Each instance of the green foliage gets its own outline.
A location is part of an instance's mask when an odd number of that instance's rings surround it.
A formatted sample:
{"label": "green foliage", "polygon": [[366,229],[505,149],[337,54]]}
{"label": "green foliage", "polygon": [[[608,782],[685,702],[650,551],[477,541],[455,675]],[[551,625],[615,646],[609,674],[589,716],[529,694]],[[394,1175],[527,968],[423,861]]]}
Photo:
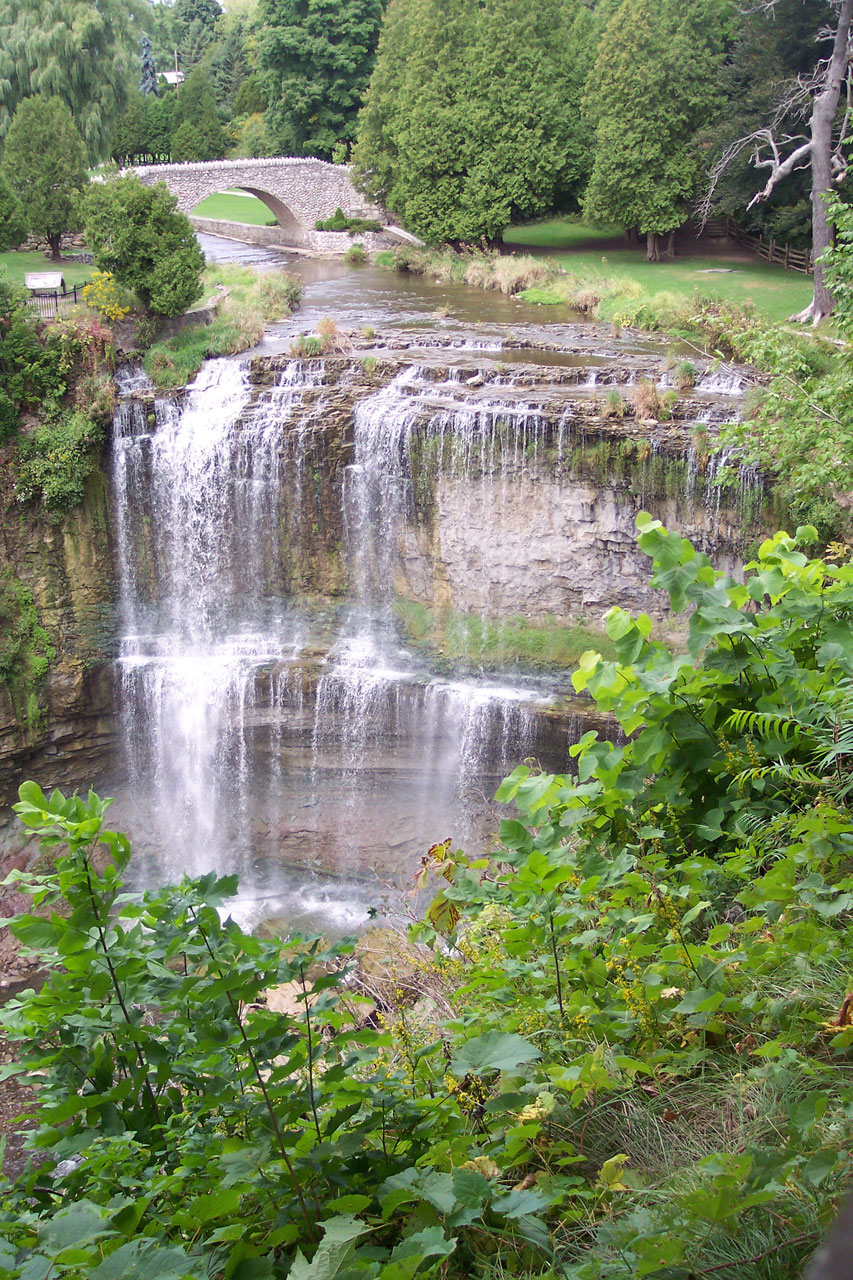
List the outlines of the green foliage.
{"label": "green foliage", "polygon": [[195,68],[200,64],[213,47],[222,17],[222,10],[216,0],[177,0],[172,16],[172,31],[178,46],[181,65],[186,69]]}
{"label": "green foliage", "polygon": [[41,501],[51,521],[59,521],[84,498],[86,479],[98,466],[105,435],[103,424],[92,419],[84,409],[62,411],[58,416],[40,424],[34,432],[20,440],[18,448],[19,465],[16,486],[16,495],[19,501]]}
{"label": "green foliage", "polygon": [[149,312],[167,316],[179,315],[202,295],[201,276],[204,258],[188,219],[177,210],[177,201],[163,183],[147,188],[134,175],[91,185],[84,207],[87,238],[99,269],[110,273],[122,284],[133,289]]}
{"label": "green foliage", "polygon": [[835,198],[828,202],[830,218],[835,227],[835,243],[824,256],[827,270],[827,280],[831,288],[835,304],[833,316],[834,324],[844,336],[849,344],[853,344],[853,205],[843,203],[840,199]]}
{"label": "green foliage", "polygon": [[267,109],[267,100],[257,75],[253,74],[244,80],[236,94],[234,102],[234,115],[239,118],[262,113]]}
{"label": "green foliage", "polygon": [[[301,1276],[306,1280],[350,1274],[383,1280],[409,1280],[416,1275],[466,1276],[485,1236],[489,1254],[537,1263],[549,1254],[540,1194],[481,1173],[475,1161],[481,1148],[500,1150],[540,1051],[521,1037],[495,1031],[458,1037],[452,1066],[470,1077],[469,1092],[489,1101],[489,1118],[447,1089],[441,1042],[395,1056],[392,1036],[357,1022],[358,999],[344,994],[351,942],[326,949],[316,937],[296,940],[289,947],[245,935],[221,909],[236,889],[236,879],[208,876],[151,895],[123,894],[122,876],[131,853],[127,838],[103,828],[107,801],[43,794],[34,783],[25,783],[15,808],[21,820],[55,856],[55,870],[11,877],[33,897],[34,910],[8,922],[13,934],[51,970],[43,987],[5,1005],[2,1019],[18,1055],[4,1075],[40,1072],[38,1126],[31,1139],[48,1160],[6,1196],[3,1231],[9,1280],[60,1265],[68,1277],[126,1275],[144,1250],[147,1276]],[[293,992],[293,1014],[269,1010],[262,994],[279,986]],[[50,1179],[53,1162],[73,1153],[80,1162],[73,1172]]]}
{"label": "green foliage", "polygon": [[[250,45],[251,36],[244,14],[236,13],[225,18],[221,38],[212,50],[208,58],[210,80],[218,109],[228,117],[251,114],[253,110],[263,112],[266,104],[262,102],[260,106],[252,106],[252,110],[237,111],[236,103],[240,93],[251,78]],[[252,103],[257,100],[258,94],[253,94],[251,84],[242,101]]]}
{"label": "green foliage", "polygon": [[354,243],[349,246],[344,256],[344,262],[349,265],[362,265],[366,263],[368,259],[368,255],[366,250],[362,244],[358,243]]}
{"label": "green foliage", "polygon": [[702,160],[693,135],[717,110],[717,82],[725,51],[724,38],[731,7],[726,0],[697,0],[687,7],[672,0],[654,4],[649,0],[622,0],[602,37],[588,86],[586,102],[595,130],[595,158],[583,209],[590,220],[618,221],[643,233],[662,234],[677,228],[686,220],[686,203],[696,191]]}
{"label": "green foliage", "polygon": [[176,130],[171,139],[171,158],[175,163],[198,162],[206,159],[204,141],[198,129],[188,121],[184,121]]}
{"label": "green foliage", "polygon": [[[249,157],[250,158],[271,156],[275,154],[275,149],[267,134],[262,114],[256,113],[246,117],[234,126],[234,143],[229,152],[229,158]],[[278,225],[274,218],[271,224],[268,220],[265,225]],[[209,197],[214,200],[219,197]]]}
{"label": "green foliage", "polygon": [[382,0],[339,0],[333,5],[307,0],[260,0],[257,42],[258,80],[268,103],[265,128],[279,155],[317,155],[330,160],[336,142],[355,138],[355,122],[371,73],[383,10]]}
{"label": "green foliage", "polygon": [[84,148],[68,107],[58,97],[25,99],[18,107],[8,131],[3,151],[3,167],[7,181],[18,199],[30,229],[48,240],[55,258],[59,257],[62,233],[79,227],[79,197],[88,180]]}
{"label": "green foliage", "polygon": [[17,247],[25,240],[28,230],[28,223],[19,199],[13,191],[3,170],[0,167],[0,252],[6,252]]}
{"label": "green foliage", "polygon": [[568,0],[527,1],[493,0],[475,7],[458,0],[449,5],[438,0],[401,0],[387,10],[374,73],[360,124],[354,162],[365,190],[401,217],[412,230],[432,242],[496,239],[509,222],[538,215],[575,196],[588,168],[588,132],[580,116],[580,93],[586,70],[585,60],[594,22],[586,8]]}
{"label": "green foliage", "polygon": [[139,87],[140,94],[144,96],[157,96],[157,76],[150,36],[146,35],[142,36],[141,49],[141,73]]}
{"label": "green foliage", "polygon": [[67,363],[60,358],[59,346],[54,336],[44,333],[25,304],[23,292],[11,284],[4,272],[0,272],[0,443],[7,441],[17,432],[22,412],[38,408],[49,413],[57,407],[66,390]]}
{"label": "green foliage", "polygon": [[241,352],[260,341],[266,325],[287,316],[297,304],[301,293],[301,284],[286,272],[270,271],[261,273],[231,263],[216,267],[208,267],[204,274],[205,287],[221,286],[226,292],[210,325],[185,328],[173,337],[151,345],[145,355],[145,369],[157,387],[183,386],[192,379],[206,358]]}
{"label": "green foliage", "polygon": [[326,219],[317,220],[314,228],[320,231],[345,232],[356,234],[381,231],[382,227],[381,223],[375,220],[364,219],[360,217],[345,215],[339,206],[333,215]]}
{"label": "green foliage", "polygon": [[30,729],[35,728],[40,714],[38,697],[51,663],[56,655],[48,635],[40,625],[36,606],[31,590],[6,571],[0,578],[0,683],[10,694],[18,719]]}
{"label": "green foliage", "polygon": [[[175,112],[176,120],[181,122],[172,139],[172,153],[174,159],[210,160],[223,158],[227,148],[226,137],[218,116],[216,102],[210,76],[205,68],[197,65],[181,86]],[[192,139],[192,149],[199,154],[183,154],[188,148],[190,135]],[[189,127],[195,131],[191,136],[188,131]]]}
{"label": "green foliage", "polygon": [[15,111],[21,101],[59,97],[70,111],[92,164],[108,154],[112,128],[124,108],[138,45],[137,10],[120,0],[5,0],[0,9],[0,137],[7,134]]}

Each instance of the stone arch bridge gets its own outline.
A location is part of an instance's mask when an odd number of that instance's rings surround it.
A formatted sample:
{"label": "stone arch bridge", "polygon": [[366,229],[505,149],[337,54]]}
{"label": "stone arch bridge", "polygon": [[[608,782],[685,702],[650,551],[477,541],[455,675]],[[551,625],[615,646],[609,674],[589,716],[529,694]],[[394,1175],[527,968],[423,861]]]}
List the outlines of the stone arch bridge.
{"label": "stone arch bridge", "polygon": [[314,158],[261,158],[145,166],[132,170],[146,186],[164,182],[178,201],[179,210],[188,214],[206,197],[231,189],[238,189],[254,195],[264,202],[277,219],[283,240],[295,246],[315,250],[333,250],[347,245],[348,239],[336,233],[320,233],[315,230],[315,222],[332,216],[339,207],[347,215],[379,220],[387,232],[401,239],[414,241],[415,237],[388,225],[383,209],[368,204],[352,183],[348,166],[336,165]]}

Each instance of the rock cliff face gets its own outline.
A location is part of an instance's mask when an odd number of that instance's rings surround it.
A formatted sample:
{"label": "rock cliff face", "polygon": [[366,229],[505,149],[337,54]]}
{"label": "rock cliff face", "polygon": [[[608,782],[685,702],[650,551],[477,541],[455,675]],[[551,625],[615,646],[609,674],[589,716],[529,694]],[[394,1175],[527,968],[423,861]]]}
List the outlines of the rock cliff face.
{"label": "rock cliff face", "polygon": [[[60,524],[50,523],[33,504],[17,505],[7,483],[0,523],[0,574],[6,589],[35,610],[44,637],[23,636],[20,655],[0,687],[0,800],[5,805],[12,800],[22,778],[35,775],[43,786],[85,787],[114,748],[117,738],[109,663],[112,652],[112,577],[107,480],[103,471],[90,477],[84,502]],[[20,609],[12,608],[6,618],[7,642],[15,631],[22,631]],[[47,662],[28,662],[28,649],[38,646]]]}
{"label": "rock cliff face", "polygon": [[[386,575],[396,594],[438,610],[572,622],[583,616],[597,621],[612,604],[662,617],[666,599],[648,586],[649,564],[635,543],[635,515],[645,509],[710,553],[718,568],[731,569],[761,524],[762,490],[758,475],[735,467],[727,474],[707,456],[706,420],[732,409],[700,394],[687,395],[669,409],[667,422],[638,418],[626,396],[616,410],[605,402],[606,382],[593,390],[578,384],[585,371],[545,368],[498,372],[472,364],[448,364],[436,353],[425,366],[398,359],[325,358],[318,384],[305,393],[299,422],[282,426],[291,450],[305,452],[294,473],[311,479],[291,491],[282,552],[289,586],[318,594],[352,590],[364,574]],[[288,362],[275,357],[253,361],[250,378],[263,389],[282,377]],[[374,477],[367,492],[360,480],[366,470]]]}

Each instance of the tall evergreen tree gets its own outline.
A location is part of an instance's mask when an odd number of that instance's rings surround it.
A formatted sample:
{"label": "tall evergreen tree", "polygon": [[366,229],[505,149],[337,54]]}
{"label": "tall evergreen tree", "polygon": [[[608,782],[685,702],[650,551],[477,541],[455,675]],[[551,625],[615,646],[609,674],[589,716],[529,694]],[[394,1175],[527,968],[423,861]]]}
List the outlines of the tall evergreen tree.
{"label": "tall evergreen tree", "polygon": [[120,165],[131,165],[148,159],[150,155],[149,134],[149,126],[147,110],[147,99],[142,96],[141,92],[134,91],[130,96],[127,108],[119,120],[113,134],[112,153],[114,160]]}
{"label": "tall evergreen tree", "polygon": [[152,50],[151,38],[147,34],[142,37],[141,70],[141,75],[139,87],[140,93],[144,96],[157,95],[157,75]]}
{"label": "tall evergreen tree", "polygon": [[113,127],[125,106],[138,37],[134,9],[122,0],[0,0],[0,138],[7,133],[18,102],[34,94],[58,97],[68,105],[92,162],[108,154]]}
{"label": "tall evergreen tree", "polygon": [[25,239],[29,230],[28,222],[19,199],[11,187],[1,167],[0,169],[0,252],[5,252],[18,247]]}
{"label": "tall evergreen tree", "polygon": [[390,0],[354,157],[357,173],[365,190],[403,218],[411,228],[432,242],[495,239],[510,221],[542,213],[576,199],[588,169],[589,129],[581,115],[580,100],[595,23],[589,11],[572,0],[485,0],[475,7],[466,0]]}
{"label": "tall evergreen tree", "polygon": [[[226,138],[218,116],[215,99],[209,76],[203,67],[196,67],[184,81],[177,99],[175,122],[177,126],[185,124],[192,126],[200,139],[201,153],[193,158],[208,160],[223,158],[226,150]],[[197,148],[197,144],[194,138],[192,147]]]}
{"label": "tall evergreen tree", "polygon": [[247,34],[245,18],[239,14],[234,20],[226,20],[225,28],[221,37],[211,50],[207,63],[212,87],[218,107],[230,116],[234,114],[235,101],[240,88],[250,76],[251,70],[246,47]]}
{"label": "tall evergreen tree", "polygon": [[88,182],[85,150],[67,105],[57,97],[47,98],[39,96],[27,98],[19,105],[6,138],[3,154],[3,168],[9,184],[19,200],[30,229],[47,240],[51,248],[54,260],[60,260],[62,234],[75,228],[80,194]]}
{"label": "tall evergreen tree", "polygon": [[217,30],[222,14],[222,9],[217,0],[176,0],[173,16],[173,26],[178,45],[181,64],[184,70],[190,70],[199,64],[216,40]]}
{"label": "tall evergreen tree", "polygon": [[715,117],[720,105],[718,84],[732,8],[727,0],[693,0],[689,6],[678,0],[623,0],[606,27],[590,78],[586,101],[595,131],[594,165],[585,200],[586,215],[597,220],[621,222],[646,234],[650,261],[660,256],[658,237],[673,232],[683,223],[702,170],[702,155],[696,143],[697,131]]}
{"label": "tall evergreen tree", "polygon": [[331,156],[335,143],[351,141],[355,137],[356,117],[371,75],[382,16],[383,0],[260,0],[258,46],[259,76],[268,101],[266,127],[280,154]]}

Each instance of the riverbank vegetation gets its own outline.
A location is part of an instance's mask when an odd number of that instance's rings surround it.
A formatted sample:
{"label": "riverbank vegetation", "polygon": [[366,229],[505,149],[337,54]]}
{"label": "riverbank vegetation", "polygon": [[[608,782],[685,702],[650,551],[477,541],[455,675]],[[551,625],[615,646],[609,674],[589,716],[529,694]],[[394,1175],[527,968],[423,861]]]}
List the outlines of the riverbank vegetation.
{"label": "riverbank vegetation", "polygon": [[210,323],[184,327],[173,336],[157,340],[145,350],[144,365],[155,386],[166,388],[184,385],[190,381],[206,358],[239,353],[258,343],[262,338],[266,325],[287,317],[299,301],[302,286],[294,277],[283,271],[258,272],[235,264],[208,265],[202,276],[203,292],[217,300],[216,313]]}
{"label": "riverbank vegetation", "polygon": [[285,945],[244,935],[220,908],[237,886],[212,875],[144,896],[122,894],[129,842],[104,828],[105,803],[22,787],[17,813],[48,853],[39,872],[13,874],[35,903],[10,926],[49,971],[43,989],[9,1001],[2,1017],[19,1059],[4,1070],[40,1079],[32,1144],[42,1160],[1,1196],[0,1251],[8,1280],[59,1272],[73,1280],[145,1273],[147,1277],[286,1277],[290,1280],[538,1277],[542,1280],[703,1280],[730,1269],[741,1280],[796,1280],[826,1227],[850,1170],[851,1013],[846,971],[853,907],[849,692],[853,671],[853,565],[807,556],[814,529],[768,539],[741,583],[720,574],[679,535],[639,517],[640,545],[653,561],[653,581],[688,620],[688,651],[675,655],[652,639],[650,620],[613,609],[606,623],[615,658],[586,653],[574,679],[630,736],[615,744],[588,732],[573,749],[577,777],[548,776],[522,765],[497,794],[512,806],[490,856],[472,858],[441,843],[424,860],[421,884],[434,895],[399,949],[398,971],[365,995],[351,944],[304,939]]}

